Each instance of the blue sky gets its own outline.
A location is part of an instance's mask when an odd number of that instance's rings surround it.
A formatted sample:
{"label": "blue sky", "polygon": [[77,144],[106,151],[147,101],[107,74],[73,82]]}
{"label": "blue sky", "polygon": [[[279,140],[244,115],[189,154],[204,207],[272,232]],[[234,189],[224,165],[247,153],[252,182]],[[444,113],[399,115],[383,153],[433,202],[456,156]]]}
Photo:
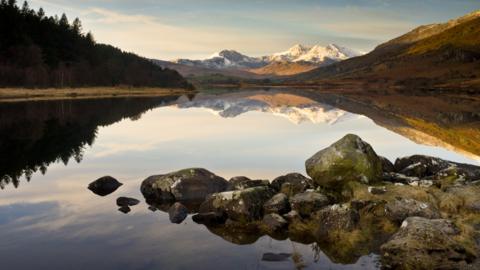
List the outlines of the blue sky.
{"label": "blue sky", "polygon": [[49,15],[65,13],[71,19],[78,17],[82,20],[84,29],[92,31],[97,41],[110,44],[147,57],[170,60],[177,58],[204,58],[222,49],[234,49],[246,54],[255,56],[264,55],[285,50],[297,43],[309,45],[334,43],[365,52],[372,50],[376,45],[406,32],[419,25],[446,21],[480,9],[480,0],[351,0],[299,0],[295,1],[279,0],[222,0],[89,0],[77,1],[55,0],[31,0],[29,5],[36,9],[42,6]]}

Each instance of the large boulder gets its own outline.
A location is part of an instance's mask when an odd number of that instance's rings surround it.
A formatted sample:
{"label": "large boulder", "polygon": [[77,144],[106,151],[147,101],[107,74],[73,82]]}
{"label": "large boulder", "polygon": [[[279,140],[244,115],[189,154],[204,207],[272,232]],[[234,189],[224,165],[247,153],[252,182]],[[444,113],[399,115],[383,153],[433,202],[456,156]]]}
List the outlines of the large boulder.
{"label": "large boulder", "polygon": [[216,175],[205,169],[197,168],[191,168],[178,171],[163,175],[150,176],[141,183],[141,192],[148,201],[160,202],[179,201],[202,201],[209,195],[213,193],[222,192],[226,190],[228,186],[228,182],[224,179]]}
{"label": "large boulder", "polygon": [[272,213],[283,214],[288,213],[290,210],[290,206],[288,198],[285,194],[281,193],[278,193],[265,203],[263,207],[266,214]]}
{"label": "large boulder", "polygon": [[260,187],[254,187],[241,190],[224,192],[213,194],[207,198],[207,200],[200,205],[200,213],[215,212],[222,212],[226,213],[229,219],[242,223],[247,223],[252,221],[261,219],[263,216],[263,205],[276,193],[271,188],[262,186]]}
{"label": "large boulder", "polygon": [[460,231],[453,222],[443,219],[428,219],[420,217],[410,217],[403,222],[399,231],[386,243],[381,248],[383,264],[386,268],[393,269],[465,269],[465,266],[472,261],[474,255],[468,252],[466,248],[461,241],[457,240]]}
{"label": "large boulder", "polygon": [[413,199],[407,198],[396,198],[393,200],[388,202],[385,206],[385,211],[387,216],[393,221],[399,224],[409,217],[415,216],[430,219],[435,219],[440,218],[440,213],[438,209],[430,204],[425,202],[421,202]]}
{"label": "large boulder", "polygon": [[278,192],[284,193],[288,196],[292,196],[296,194],[301,193],[309,189],[313,188],[313,181],[301,174],[297,173],[290,173],[285,175],[277,177],[272,181],[271,186]]}
{"label": "large boulder", "polygon": [[88,189],[90,190],[97,195],[101,196],[105,196],[110,194],[117,190],[121,185],[124,185],[114,178],[110,176],[104,176],[94,181],[88,185]]}
{"label": "large boulder", "polygon": [[307,174],[313,179],[316,184],[326,188],[338,190],[342,189],[347,182],[356,181],[366,184],[374,183],[382,179],[382,161],[377,155],[370,145],[354,134],[349,134],[344,137],[327,148],[320,151],[306,161],[306,166]]}
{"label": "large boulder", "polygon": [[329,200],[327,196],[323,194],[316,192],[312,191],[308,191],[303,193],[298,194],[290,198],[291,209],[296,211],[303,217],[307,217],[323,207],[329,204]]}

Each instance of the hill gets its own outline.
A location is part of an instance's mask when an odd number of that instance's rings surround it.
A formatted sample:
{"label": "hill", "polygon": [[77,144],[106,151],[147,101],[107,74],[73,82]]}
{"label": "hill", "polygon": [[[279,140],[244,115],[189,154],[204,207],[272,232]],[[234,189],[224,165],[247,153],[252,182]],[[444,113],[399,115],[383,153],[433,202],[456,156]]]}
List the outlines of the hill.
{"label": "hill", "polygon": [[47,17],[42,9],[35,11],[30,9],[26,1],[21,9],[16,5],[16,1],[12,0],[8,1],[2,0],[0,4],[0,87],[27,87],[31,88],[64,87],[109,86],[127,85],[132,86],[173,87],[185,88],[190,86],[186,80],[174,70],[162,68],[154,64],[149,60],[108,45],[95,43],[92,33],[83,34],[81,23],[78,17],[70,24],[66,15]]}
{"label": "hill", "polygon": [[320,68],[293,77],[287,81],[299,81],[312,83],[331,82],[336,80],[369,83],[377,83],[407,87],[446,87],[451,88],[480,86],[480,10],[444,24],[439,24],[420,27],[402,36],[380,45],[374,50],[366,55],[352,58],[329,66]]}

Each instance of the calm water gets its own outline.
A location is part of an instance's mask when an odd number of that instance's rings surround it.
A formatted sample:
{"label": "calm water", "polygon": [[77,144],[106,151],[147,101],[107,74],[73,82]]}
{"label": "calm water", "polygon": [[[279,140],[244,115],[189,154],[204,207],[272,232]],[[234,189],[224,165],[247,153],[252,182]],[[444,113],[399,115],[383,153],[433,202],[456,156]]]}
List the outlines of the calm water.
{"label": "calm water", "polygon": [[[114,99],[39,102],[0,104],[0,172],[2,188],[0,192],[0,259],[3,269],[277,269],[366,269],[379,268],[375,251],[360,257],[338,258],[314,243],[303,244],[288,240],[276,240],[266,236],[254,236],[248,241],[240,241],[236,235],[228,235],[208,230],[205,226],[195,224],[190,217],[181,225],[170,224],[167,213],[149,211],[139,190],[141,181],[150,175],[164,173],[188,167],[203,167],[225,178],[242,175],[257,179],[269,179],[291,172],[304,172],[304,161],[317,151],[329,145],[348,133],[355,133],[371,144],[377,152],[393,161],[397,157],[418,153],[437,156],[460,162],[478,164],[478,153],[459,143],[423,132],[402,124],[398,111],[388,117],[383,113],[369,116],[358,114],[363,108],[337,97],[277,91],[258,91],[244,93],[182,97]],[[114,193],[105,197],[96,196],[86,188],[89,183],[102,175],[112,175],[125,184]],[[131,196],[142,200],[128,215],[117,211],[115,199],[120,196]],[[261,260],[265,253],[286,253],[300,256],[301,263],[294,263],[291,256],[280,262]],[[455,127],[478,122],[478,115],[462,110],[462,121],[454,122]]]}

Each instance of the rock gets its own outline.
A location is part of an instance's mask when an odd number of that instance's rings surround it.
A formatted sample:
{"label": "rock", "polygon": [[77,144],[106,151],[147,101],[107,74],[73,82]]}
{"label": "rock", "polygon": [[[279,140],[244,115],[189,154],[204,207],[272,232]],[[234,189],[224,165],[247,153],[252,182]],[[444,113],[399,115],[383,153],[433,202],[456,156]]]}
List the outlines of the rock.
{"label": "rock", "polygon": [[276,262],[287,261],[292,255],[288,253],[264,253],[262,256],[262,261],[272,262]]}
{"label": "rock", "polygon": [[384,173],[383,176],[383,180],[391,183],[407,185],[421,187],[429,187],[433,185],[435,183],[431,180],[421,179],[417,177],[412,176],[408,176],[398,173]]}
{"label": "rock", "polygon": [[473,255],[468,253],[466,248],[454,237],[460,234],[460,230],[451,221],[443,219],[428,219],[420,217],[410,217],[403,222],[399,231],[386,243],[381,248],[383,265],[387,268],[396,269],[463,269],[472,259]]}
{"label": "rock", "polygon": [[447,212],[455,214],[462,212],[468,211],[474,214],[480,214],[480,186],[469,184],[471,185],[454,186],[447,188],[444,193],[437,195],[439,202],[439,206],[441,210]]}
{"label": "rock", "polygon": [[358,211],[354,209],[347,204],[337,204],[325,207],[318,211],[312,215],[312,219],[314,220],[318,227],[315,232],[315,236],[320,240],[324,240],[328,236],[330,232],[349,232],[355,229],[358,222],[360,218]]}
{"label": "rock", "polygon": [[279,192],[285,193],[289,197],[299,193],[301,193],[309,189],[313,188],[313,181],[299,173],[291,173],[286,175],[280,176],[274,179],[271,184],[272,188],[273,188]]}
{"label": "rock", "polygon": [[306,167],[307,173],[313,180],[317,184],[323,187],[331,189],[339,190],[343,189],[344,185],[352,180],[366,184],[371,184],[381,180],[382,172],[382,162],[370,145],[362,140],[357,135],[348,134],[340,140],[333,144],[329,147],[317,153],[306,161]]}
{"label": "rock", "polygon": [[128,214],[131,210],[132,209],[128,206],[121,206],[118,210],[123,213],[126,214]]}
{"label": "rock", "polygon": [[435,180],[439,180],[445,177],[450,177],[455,176],[455,178],[462,178],[467,181],[474,181],[480,179],[480,167],[472,165],[452,162],[444,160],[439,158],[421,155],[414,155],[408,157],[400,158],[395,161],[395,168],[397,172],[409,176],[413,176],[421,178],[430,177]]}
{"label": "rock", "polygon": [[210,194],[225,191],[228,186],[228,182],[224,179],[204,169],[196,168],[192,168],[190,169],[186,169],[164,175],[158,175],[149,177],[142,182],[141,187],[141,192],[148,201],[162,202],[181,201],[203,201]]}
{"label": "rock", "polygon": [[303,217],[308,217],[316,211],[329,204],[329,199],[323,194],[316,192],[310,191],[306,191],[308,192],[301,193],[294,196],[290,199],[291,210],[295,210]]}
{"label": "rock", "polygon": [[291,210],[291,211],[284,215],[282,216],[289,222],[291,222],[296,221],[300,219],[301,219],[301,218],[298,212],[294,210]]}
{"label": "rock", "polygon": [[246,177],[245,177],[239,176],[241,177],[235,177],[229,180],[229,186],[228,190],[242,190],[248,188],[260,186],[269,186],[270,182],[267,180],[252,180]]}
{"label": "rock", "polygon": [[440,218],[440,212],[435,207],[428,203],[418,201],[413,199],[401,198],[397,198],[394,200],[388,202],[385,206],[385,210],[387,215],[391,220],[400,224],[404,220],[409,217],[416,216],[425,218],[432,219]]}
{"label": "rock", "polygon": [[90,190],[94,193],[100,196],[105,196],[110,194],[117,190],[121,185],[124,185],[114,178],[110,176],[105,176],[96,180],[89,184],[88,189]]}
{"label": "rock", "polygon": [[235,176],[237,177],[232,177],[232,178],[228,180],[229,188],[228,190],[236,190],[236,187],[242,183],[245,182],[250,181],[251,179],[247,177],[243,176]]}
{"label": "rock", "polygon": [[386,187],[384,186],[369,186],[368,188],[368,192],[372,194],[377,195],[385,194],[387,191]]}
{"label": "rock", "polygon": [[117,198],[116,202],[118,206],[134,206],[140,203],[140,201],[134,198],[124,197],[120,197],[118,198]]}
{"label": "rock", "polygon": [[200,206],[200,213],[213,212],[225,212],[231,220],[236,221],[241,223],[245,223],[261,219],[263,216],[263,206],[275,193],[271,188],[262,186],[263,187],[256,187],[248,188],[243,190],[231,191],[213,194]]}
{"label": "rock", "polygon": [[395,172],[395,168],[393,163],[388,159],[382,156],[379,156],[380,159],[382,164],[382,171],[385,173],[390,173]]}
{"label": "rock", "polygon": [[278,193],[265,203],[263,207],[264,209],[264,213],[268,214],[271,213],[284,214],[290,211],[290,205],[288,199],[286,195],[282,193]]}
{"label": "rock", "polygon": [[281,216],[275,213],[270,213],[272,214],[268,214],[263,217],[262,224],[266,231],[273,233],[285,228],[288,226],[288,222]]}
{"label": "rock", "polygon": [[169,218],[172,223],[180,224],[181,223],[185,220],[188,215],[188,209],[182,204],[178,202],[175,202],[170,208],[168,212],[169,214]]}

